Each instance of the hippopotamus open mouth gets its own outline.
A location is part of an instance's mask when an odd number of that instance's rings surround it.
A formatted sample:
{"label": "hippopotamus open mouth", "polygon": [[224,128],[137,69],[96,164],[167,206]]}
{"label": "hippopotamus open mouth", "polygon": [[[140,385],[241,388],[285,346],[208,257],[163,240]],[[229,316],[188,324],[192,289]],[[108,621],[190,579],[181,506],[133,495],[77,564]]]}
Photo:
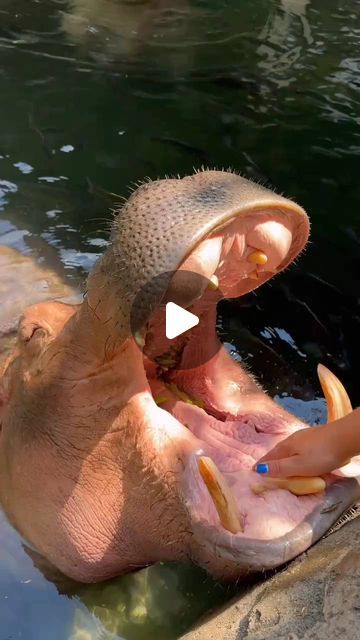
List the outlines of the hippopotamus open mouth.
{"label": "hippopotamus open mouth", "polygon": [[[304,424],[273,402],[244,369],[232,360],[216,336],[216,303],[221,297],[238,298],[264,283],[295,260],[307,242],[310,227],[306,214],[300,206],[230,172],[204,171],[183,179],[168,179],[144,184],[135,191],[114,220],[110,246],[89,275],[86,299],[80,306],[46,303],[29,308],[20,322],[17,352],[9,360],[3,375],[2,433],[0,438],[1,500],[12,522],[41,553],[66,574],[83,581],[99,580],[160,560],[191,559],[219,578],[230,579],[252,572],[276,567],[295,557],[322,536],[359,495],[359,480],[330,475],[308,490],[305,485],[263,486],[253,469],[255,462],[276,444]],[[199,325],[170,342],[164,332],[164,303],[171,299],[199,316]],[[330,406],[329,420],[349,411],[348,397],[339,382],[323,367],[320,374]],[[355,460],[338,474],[358,476],[358,464]],[[190,284],[183,272],[198,274]]]}

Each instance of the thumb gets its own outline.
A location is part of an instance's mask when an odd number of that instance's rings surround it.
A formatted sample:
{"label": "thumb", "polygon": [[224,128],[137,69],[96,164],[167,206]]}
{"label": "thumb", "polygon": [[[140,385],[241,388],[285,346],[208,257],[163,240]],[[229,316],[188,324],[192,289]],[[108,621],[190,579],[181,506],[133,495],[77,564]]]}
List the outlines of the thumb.
{"label": "thumb", "polygon": [[285,458],[266,461],[266,460],[257,464],[256,469],[258,473],[274,477],[289,477],[297,475],[303,476],[306,475],[311,475],[311,471],[307,469],[307,466],[300,455],[295,455]]}

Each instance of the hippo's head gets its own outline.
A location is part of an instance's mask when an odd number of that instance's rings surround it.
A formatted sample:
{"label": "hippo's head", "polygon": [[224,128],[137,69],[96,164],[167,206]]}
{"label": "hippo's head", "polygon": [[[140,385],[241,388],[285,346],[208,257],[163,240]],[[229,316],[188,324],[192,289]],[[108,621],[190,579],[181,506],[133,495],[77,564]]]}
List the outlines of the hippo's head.
{"label": "hippo's head", "polygon": [[[273,402],[219,344],[215,328],[218,297],[234,298],[253,290],[290,264],[308,242],[309,218],[297,204],[229,172],[203,171],[182,179],[168,179],[144,184],[135,191],[114,220],[110,245],[88,278],[87,294],[82,304],[73,306],[52,301],[29,307],[20,321],[16,350],[4,365],[1,384],[0,495],[6,514],[27,541],[64,573],[78,580],[96,581],[161,560],[191,559],[224,580],[283,564],[315,542],[359,496],[358,480],[330,475],[324,492],[299,497],[282,488],[259,494],[252,487],[259,479],[252,469],[254,462],[287,435],[304,425]],[[173,340],[165,338],[163,306],[170,299],[190,309],[201,318],[197,327]],[[189,285],[183,270],[198,274]]]}

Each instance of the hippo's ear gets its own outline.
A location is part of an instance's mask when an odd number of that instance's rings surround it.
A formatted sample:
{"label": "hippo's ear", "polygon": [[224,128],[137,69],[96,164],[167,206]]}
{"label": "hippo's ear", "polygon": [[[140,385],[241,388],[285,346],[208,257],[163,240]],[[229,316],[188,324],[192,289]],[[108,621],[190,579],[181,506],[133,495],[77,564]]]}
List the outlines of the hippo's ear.
{"label": "hippo's ear", "polygon": [[35,356],[42,352],[48,343],[59,334],[65,324],[74,313],[77,307],[76,305],[71,305],[60,302],[51,301],[49,302],[36,304],[25,310],[20,320],[18,331],[18,345],[23,355],[28,355]]}
{"label": "hippo's ear", "polygon": [[31,341],[38,341],[51,335],[51,330],[49,326],[45,323],[45,325],[41,323],[31,320],[27,321],[25,317],[21,323],[20,322],[18,333],[18,337],[21,343],[27,344]]}
{"label": "hippo's ear", "polygon": [[52,337],[52,329],[46,321],[34,319],[33,317],[28,317],[25,313],[20,322],[18,332],[18,342],[22,353],[26,352],[26,355],[31,355],[32,357],[41,353],[49,341]]}

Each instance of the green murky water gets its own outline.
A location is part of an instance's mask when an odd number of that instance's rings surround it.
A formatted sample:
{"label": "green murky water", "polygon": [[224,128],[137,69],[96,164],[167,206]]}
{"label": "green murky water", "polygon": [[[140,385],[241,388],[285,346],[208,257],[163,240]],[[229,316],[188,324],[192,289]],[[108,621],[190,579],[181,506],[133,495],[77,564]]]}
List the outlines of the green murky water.
{"label": "green murky water", "polygon": [[[191,172],[194,165],[230,166],[289,195],[306,207],[312,219],[312,242],[299,264],[257,293],[237,303],[224,303],[220,313],[221,331],[232,352],[248,362],[272,395],[310,423],[324,420],[324,408],[315,374],[319,359],[343,377],[355,403],[359,403],[359,302],[360,2],[352,0],[258,0],[138,2],[115,0],[0,0],[0,242],[63,265],[68,278],[75,283],[81,281],[106,243],[109,206],[99,189],[126,195],[131,184],[144,177]],[[94,587],[56,585],[36,568],[36,562],[4,520],[0,520],[0,640],[23,638],[27,640],[145,639],[175,639],[210,608],[223,603],[236,589],[220,586],[192,566],[162,565]]]}

